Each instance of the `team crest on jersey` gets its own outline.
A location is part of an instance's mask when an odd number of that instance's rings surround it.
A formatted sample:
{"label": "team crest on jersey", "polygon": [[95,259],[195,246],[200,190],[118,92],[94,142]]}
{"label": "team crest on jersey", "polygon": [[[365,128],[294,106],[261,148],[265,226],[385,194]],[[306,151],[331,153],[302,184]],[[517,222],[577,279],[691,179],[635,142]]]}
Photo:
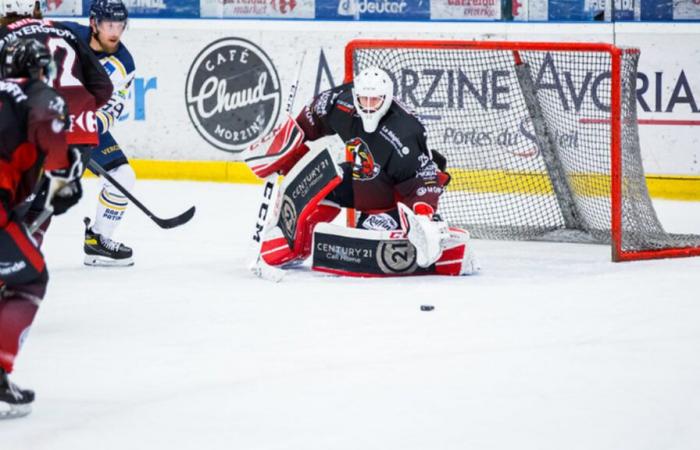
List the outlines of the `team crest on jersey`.
{"label": "team crest on jersey", "polygon": [[352,154],[353,160],[353,180],[366,181],[374,179],[380,172],[381,166],[375,162],[375,159],[366,143],[360,138],[354,138],[346,143],[346,151],[348,154]]}

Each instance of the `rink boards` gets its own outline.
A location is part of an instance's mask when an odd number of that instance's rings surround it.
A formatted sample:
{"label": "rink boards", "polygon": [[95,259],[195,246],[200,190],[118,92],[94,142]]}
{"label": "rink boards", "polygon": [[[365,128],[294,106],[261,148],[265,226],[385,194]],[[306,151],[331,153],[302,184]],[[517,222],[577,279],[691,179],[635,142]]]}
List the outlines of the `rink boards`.
{"label": "rink boards", "polygon": [[[298,64],[302,63],[302,78],[294,110],[298,111],[304,103],[319,92],[343,81],[343,49],[346,42],[354,38],[464,39],[614,42],[618,45],[640,47],[642,53],[637,88],[639,123],[642,153],[652,195],[681,199],[700,199],[698,150],[700,146],[700,33],[694,24],[540,24],[496,23],[442,24],[438,27],[417,23],[352,23],[351,28],[337,22],[213,20],[164,20],[136,19],[131,21],[124,40],[136,59],[137,76],[126,120],[115,128],[114,135],[134,164],[141,178],[205,180],[248,183],[256,181],[239,161],[243,149],[280,119]],[[263,76],[245,77],[252,65],[266,68]],[[301,61],[302,48],[306,50],[306,57]],[[225,90],[227,95],[218,95],[219,89]],[[234,117],[243,117],[239,124]]]}

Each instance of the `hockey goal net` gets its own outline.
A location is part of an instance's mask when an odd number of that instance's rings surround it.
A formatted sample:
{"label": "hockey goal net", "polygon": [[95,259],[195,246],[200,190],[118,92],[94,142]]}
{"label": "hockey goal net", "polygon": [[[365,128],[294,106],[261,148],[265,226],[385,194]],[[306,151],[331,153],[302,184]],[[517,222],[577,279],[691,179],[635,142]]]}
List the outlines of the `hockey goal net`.
{"label": "hockey goal net", "polygon": [[417,113],[428,130],[428,146],[445,155],[452,180],[441,200],[439,213],[450,223],[467,228],[475,238],[521,240],[546,240],[611,244],[613,261],[700,255],[700,236],[667,233],[659,222],[648,192],[641,158],[636,111],[635,87],[639,50],[604,44],[450,41],[402,41],[352,40],[345,48],[346,83],[363,68],[375,65],[386,70],[395,82],[395,98]]}

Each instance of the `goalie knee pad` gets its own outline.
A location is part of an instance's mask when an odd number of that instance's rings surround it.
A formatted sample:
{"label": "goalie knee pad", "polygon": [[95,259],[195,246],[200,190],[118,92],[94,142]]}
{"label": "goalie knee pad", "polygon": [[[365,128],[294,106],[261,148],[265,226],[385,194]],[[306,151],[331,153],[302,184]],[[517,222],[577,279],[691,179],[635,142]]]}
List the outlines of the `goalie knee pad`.
{"label": "goalie knee pad", "polygon": [[311,254],[313,230],[317,224],[324,222],[330,222],[336,218],[341,210],[337,205],[329,202],[321,202],[307,217],[303,222],[297,225],[298,229],[292,248],[279,227],[274,227],[266,237],[262,245],[262,258],[268,265],[278,266],[305,259]]}
{"label": "goalie knee pad", "polygon": [[324,149],[311,152],[304,156],[288,175],[282,183],[271,221],[271,226],[265,233],[261,250],[261,257],[267,264],[277,266],[308,257],[311,251],[311,240],[314,227],[320,222],[332,221],[340,212],[340,207],[335,203],[323,200],[341,181],[341,174],[328,151]]}
{"label": "goalie knee pad", "polygon": [[289,116],[286,122],[278,129],[274,131],[268,136],[264,137],[261,142],[254,146],[251,146],[249,154],[245,161],[254,173],[260,178],[264,178],[276,172],[284,175],[290,171],[295,165],[310,149],[303,143],[304,133],[297,123],[295,119]]}
{"label": "goalie knee pad", "polygon": [[[99,194],[95,220],[92,228],[94,232],[109,238],[113,235],[115,229],[122,219],[129,202],[122,192],[112,185],[109,181],[105,180],[102,189]],[[127,164],[123,164],[107,172],[127,190],[131,191],[135,183],[135,174],[131,166]]]}

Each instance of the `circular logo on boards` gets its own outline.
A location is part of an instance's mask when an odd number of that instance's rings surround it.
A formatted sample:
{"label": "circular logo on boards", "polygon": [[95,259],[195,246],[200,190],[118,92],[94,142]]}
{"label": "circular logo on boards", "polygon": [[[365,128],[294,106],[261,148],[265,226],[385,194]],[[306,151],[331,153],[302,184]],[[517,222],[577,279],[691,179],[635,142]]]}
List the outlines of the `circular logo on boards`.
{"label": "circular logo on boards", "polygon": [[280,112],[281,102],[281,92],[278,74],[268,55],[259,47],[251,42],[240,38],[224,38],[211,43],[198,54],[189,70],[186,82],[186,104],[189,117],[199,134],[209,143],[221,150],[235,153],[244,150],[261,136],[268,134],[273,128]]}

